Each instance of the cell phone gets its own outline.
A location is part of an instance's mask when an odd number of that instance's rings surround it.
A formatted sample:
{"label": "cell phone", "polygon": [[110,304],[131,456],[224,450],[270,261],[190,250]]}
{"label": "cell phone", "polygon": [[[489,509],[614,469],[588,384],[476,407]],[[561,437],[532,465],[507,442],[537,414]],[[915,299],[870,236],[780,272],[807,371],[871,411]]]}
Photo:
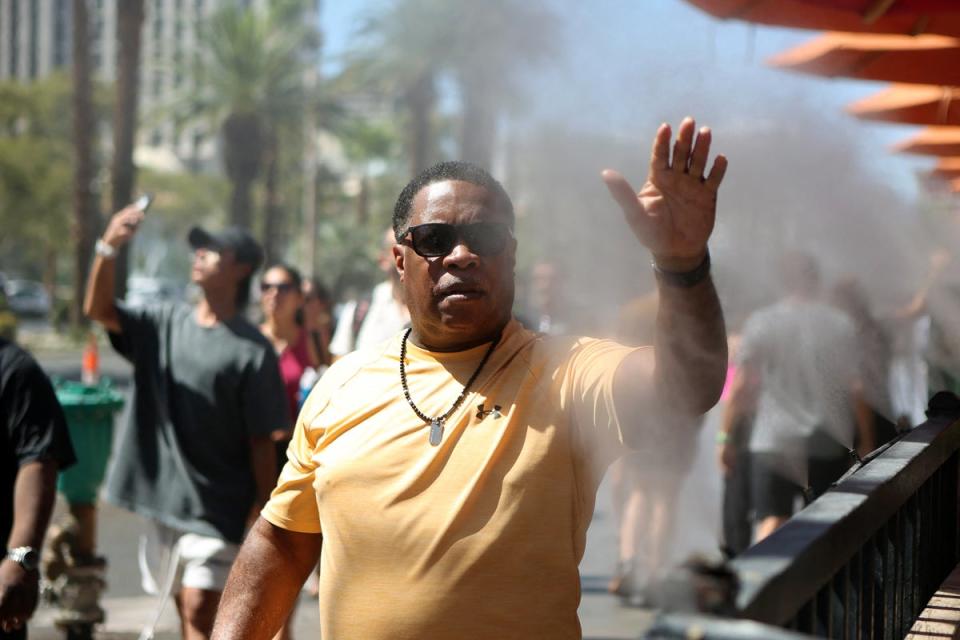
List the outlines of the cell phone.
{"label": "cell phone", "polygon": [[150,206],[153,200],[153,195],[148,193],[142,195],[135,200],[134,205],[143,212],[146,213]]}

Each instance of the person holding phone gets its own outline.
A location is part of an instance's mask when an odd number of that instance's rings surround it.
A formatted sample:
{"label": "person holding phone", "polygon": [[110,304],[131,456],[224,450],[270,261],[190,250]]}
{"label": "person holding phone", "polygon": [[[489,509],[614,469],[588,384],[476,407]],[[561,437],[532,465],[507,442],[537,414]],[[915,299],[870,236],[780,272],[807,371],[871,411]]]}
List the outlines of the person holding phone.
{"label": "person holding phone", "polygon": [[134,365],[133,384],[106,484],[107,500],[144,516],[151,522],[145,557],[152,550],[175,559],[168,566],[144,576],[145,585],[165,584],[164,574],[174,576],[172,590],[181,617],[183,636],[189,640],[208,637],[225,579],[251,517],[266,500],[277,476],[272,432],[288,429],[291,420],[273,346],[244,315],[252,278],[262,262],[262,249],[245,230],[230,228],[214,233],[195,226],[187,237],[193,252],[191,278],[202,293],[195,305],[167,302],[131,307],[114,298],[115,252],[134,237],[145,216],[142,201],[115,213],[98,243],[83,304],[86,315],[106,328],[113,348]]}

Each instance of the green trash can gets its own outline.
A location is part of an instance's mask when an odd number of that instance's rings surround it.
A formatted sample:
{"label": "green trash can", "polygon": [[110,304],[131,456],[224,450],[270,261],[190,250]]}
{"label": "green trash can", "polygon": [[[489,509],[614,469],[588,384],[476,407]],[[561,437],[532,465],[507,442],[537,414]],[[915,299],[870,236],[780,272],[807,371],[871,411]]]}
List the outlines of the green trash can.
{"label": "green trash can", "polygon": [[64,410],[78,462],[58,475],[58,489],[65,497],[69,504],[96,504],[98,490],[103,481],[112,446],[114,414],[123,406],[123,397],[111,388],[110,380],[103,379],[98,385],[87,385],[72,381],[62,381],[55,383],[57,397]]}

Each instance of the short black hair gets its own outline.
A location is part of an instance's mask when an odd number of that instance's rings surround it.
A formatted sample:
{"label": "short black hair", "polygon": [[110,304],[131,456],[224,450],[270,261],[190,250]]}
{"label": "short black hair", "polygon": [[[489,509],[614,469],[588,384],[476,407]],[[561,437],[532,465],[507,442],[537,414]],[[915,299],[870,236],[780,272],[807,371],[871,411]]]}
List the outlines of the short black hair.
{"label": "short black hair", "polygon": [[479,166],[461,161],[444,161],[436,164],[426,169],[412,179],[402,190],[395,205],[392,220],[393,231],[398,243],[401,239],[411,217],[413,200],[419,191],[430,184],[451,180],[468,182],[487,189],[500,199],[512,223],[514,218],[514,211],[512,202],[502,185],[488,172]]}

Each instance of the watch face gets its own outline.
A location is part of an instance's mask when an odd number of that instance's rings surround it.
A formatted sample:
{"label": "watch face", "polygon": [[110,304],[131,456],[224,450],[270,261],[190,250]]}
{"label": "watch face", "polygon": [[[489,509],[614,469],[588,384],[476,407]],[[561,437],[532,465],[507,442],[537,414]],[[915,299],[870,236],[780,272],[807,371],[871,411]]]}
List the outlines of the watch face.
{"label": "watch face", "polygon": [[26,569],[30,571],[36,570],[39,565],[39,554],[33,549],[29,549],[24,553],[20,564]]}

